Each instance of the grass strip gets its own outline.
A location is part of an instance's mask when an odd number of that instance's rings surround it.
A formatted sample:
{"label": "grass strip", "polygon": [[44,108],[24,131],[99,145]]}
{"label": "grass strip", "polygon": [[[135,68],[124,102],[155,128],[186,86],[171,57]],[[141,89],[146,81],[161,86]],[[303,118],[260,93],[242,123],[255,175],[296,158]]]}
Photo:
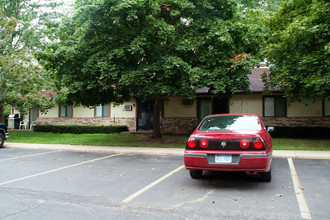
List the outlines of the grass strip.
{"label": "grass strip", "polygon": [[[53,144],[89,145],[100,146],[146,147],[180,148],[184,148],[187,140],[188,136],[165,135],[160,139],[153,139],[150,134],[130,134],[126,133],[116,134],[82,134],[56,133],[50,133],[26,131],[10,131],[10,137],[7,142],[26,143]],[[273,150],[307,150],[330,151],[330,139],[300,139],[278,138],[273,138]]]}

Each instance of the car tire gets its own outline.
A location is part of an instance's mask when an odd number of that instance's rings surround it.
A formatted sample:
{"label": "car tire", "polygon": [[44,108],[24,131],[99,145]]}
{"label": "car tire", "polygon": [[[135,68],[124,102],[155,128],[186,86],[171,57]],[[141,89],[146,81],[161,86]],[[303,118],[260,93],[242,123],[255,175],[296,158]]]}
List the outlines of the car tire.
{"label": "car tire", "polygon": [[0,133],[0,148],[2,148],[4,143],[4,139],[5,141],[4,136],[4,135]]}
{"label": "car tire", "polygon": [[202,177],[203,170],[190,170],[190,176],[194,179],[201,179]]}
{"label": "car tire", "polygon": [[271,169],[267,172],[265,172],[261,173],[260,177],[261,181],[266,182],[270,182],[271,180]]}

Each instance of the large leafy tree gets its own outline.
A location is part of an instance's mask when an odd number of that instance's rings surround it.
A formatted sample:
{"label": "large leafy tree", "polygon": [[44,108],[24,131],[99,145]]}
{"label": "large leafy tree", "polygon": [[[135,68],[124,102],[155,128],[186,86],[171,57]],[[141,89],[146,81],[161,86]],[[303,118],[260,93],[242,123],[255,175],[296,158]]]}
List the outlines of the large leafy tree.
{"label": "large leafy tree", "polygon": [[292,0],[288,1],[283,1],[280,10],[272,16],[269,22],[270,34],[267,56],[268,60],[274,65],[268,79],[267,85],[269,88],[276,87],[281,89],[289,99],[299,101],[303,100],[308,101],[313,101],[317,99],[330,98],[330,89],[329,53],[330,51],[329,43],[330,5],[329,1],[323,0]]}
{"label": "large leafy tree", "polygon": [[274,12],[279,10],[282,0],[238,0],[238,8],[243,11],[248,10],[262,10],[265,12]]}
{"label": "large leafy tree", "polygon": [[4,112],[3,107],[7,104],[16,103],[19,110],[24,114],[31,108],[40,108],[42,111],[51,106],[51,101],[44,96],[40,98],[41,90],[49,88],[49,80],[45,80],[45,73],[41,67],[33,57],[33,51],[42,49],[44,41],[54,25],[57,17],[58,13],[54,13],[49,10],[57,5],[55,4],[41,4],[36,1],[28,0],[1,0],[0,3],[0,122],[4,122]]}
{"label": "large leafy tree", "polygon": [[52,44],[45,53],[38,54],[45,67],[54,72],[54,77],[59,81],[58,85],[66,95],[64,101],[79,103],[87,106],[104,103],[111,101],[121,102],[132,97],[142,101],[153,100],[154,104],[154,127],[153,137],[160,137],[160,103],[170,96],[178,96],[193,97],[197,89],[206,86],[214,93],[224,96],[229,96],[238,90],[247,92],[249,85],[247,76],[252,63],[252,56],[260,51],[262,38],[258,32],[258,27],[246,23],[242,17],[236,11],[236,6],[231,0],[216,0],[212,1],[200,0],[134,0],[130,1],[122,0],[106,0],[102,1],[77,1],[77,13],[70,19],[64,21],[59,33],[59,42]]}
{"label": "large leafy tree", "polygon": [[0,122],[4,122],[4,105],[7,104],[15,103],[19,111],[23,114],[27,113],[27,111],[33,108],[37,108],[43,111],[45,111],[53,106],[51,99],[55,97],[50,97],[45,93],[41,92],[50,85],[45,76],[42,68],[38,65],[36,65],[31,56],[26,53],[26,51],[22,51],[16,55],[0,55]]}
{"label": "large leafy tree", "polygon": [[12,19],[16,20],[16,24],[10,32],[0,32],[0,37],[1,41],[0,54],[10,54],[19,53],[23,49],[31,52],[38,49],[43,48],[43,42],[52,30],[55,25],[62,14],[56,8],[62,4],[51,1],[50,3],[32,0],[0,0],[0,8],[3,19],[7,20]]}

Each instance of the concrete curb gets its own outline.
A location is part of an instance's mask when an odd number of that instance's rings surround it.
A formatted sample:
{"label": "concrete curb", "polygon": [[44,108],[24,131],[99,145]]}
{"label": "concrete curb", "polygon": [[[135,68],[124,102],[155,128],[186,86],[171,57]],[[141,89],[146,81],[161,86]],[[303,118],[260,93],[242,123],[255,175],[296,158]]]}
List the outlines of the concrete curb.
{"label": "concrete curb", "polygon": [[291,158],[308,159],[330,159],[330,151],[299,151],[281,150],[274,150],[273,153],[273,157],[280,158]]}
{"label": "concrete curb", "polygon": [[10,143],[6,142],[4,147],[9,148],[31,149],[46,150],[55,150],[70,151],[89,152],[112,153],[123,153],[130,154],[128,153],[141,154],[162,155],[183,156],[184,152],[184,148],[157,148],[135,147],[130,147],[108,146],[89,146],[77,145],[43,144],[38,144],[16,143]]}
{"label": "concrete curb", "polygon": [[[38,144],[16,143],[6,142],[4,147],[9,148],[33,149],[44,150],[56,150],[69,151],[90,152],[111,153],[140,154],[159,155],[180,156],[184,155],[184,148],[155,148],[135,147],[101,146],[93,146],[71,145],[49,144]],[[278,150],[273,150],[273,158],[288,158],[311,159],[330,159],[330,151],[300,151]]]}

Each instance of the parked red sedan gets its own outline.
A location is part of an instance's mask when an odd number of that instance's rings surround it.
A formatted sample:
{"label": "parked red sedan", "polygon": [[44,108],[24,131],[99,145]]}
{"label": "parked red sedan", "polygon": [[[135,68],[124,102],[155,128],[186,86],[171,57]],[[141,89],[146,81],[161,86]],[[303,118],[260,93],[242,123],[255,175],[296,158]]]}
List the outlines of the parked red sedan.
{"label": "parked red sedan", "polygon": [[255,174],[260,173],[260,177],[262,181],[271,181],[272,144],[271,137],[261,119],[258,115],[250,114],[222,114],[206,116],[189,138],[185,148],[184,161],[186,167],[190,172],[191,178],[201,178],[203,170],[226,171],[244,171],[250,174]]}

